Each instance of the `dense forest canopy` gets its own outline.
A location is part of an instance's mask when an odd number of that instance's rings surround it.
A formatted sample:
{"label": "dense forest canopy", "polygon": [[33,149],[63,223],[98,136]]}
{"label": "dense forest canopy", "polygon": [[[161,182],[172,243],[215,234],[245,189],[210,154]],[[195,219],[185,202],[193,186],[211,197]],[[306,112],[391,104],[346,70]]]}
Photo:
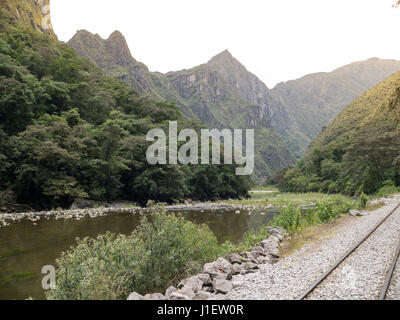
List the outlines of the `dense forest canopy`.
{"label": "dense forest canopy", "polygon": [[[201,199],[233,198],[246,196],[251,184],[250,178],[235,176],[235,166],[149,166],[146,160],[146,151],[149,144],[146,140],[146,133],[153,128],[167,128],[169,120],[178,120],[180,129],[188,127],[200,130],[201,123],[184,120],[178,107],[172,103],[155,101],[142,97],[123,83],[105,75],[89,61],[79,57],[72,49],[46,34],[2,23],[0,29],[0,204],[25,203],[40,208],[67,207],[77,198],[88,198],[105,201],[120,199],[135,201],[144,205],[149,200],[169,202],[186,198]],[[5,22],[5,18],[1,16],[0,21]]]}

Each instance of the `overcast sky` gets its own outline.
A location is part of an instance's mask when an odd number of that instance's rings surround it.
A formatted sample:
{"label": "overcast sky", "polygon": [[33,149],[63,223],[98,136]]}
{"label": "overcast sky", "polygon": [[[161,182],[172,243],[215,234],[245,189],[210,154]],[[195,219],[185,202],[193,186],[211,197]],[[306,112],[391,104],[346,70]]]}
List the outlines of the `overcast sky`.
{"label": "overcast sky", "polygon": [[112,0],[51,0],[51,12],[54,29],[60,40],[67,41],[81,28],[106,38],[115,30],[119,30],[125,35],[134,58],[144,63],[153,71],[167,72],[189,68],[206,62],[213,56],[227,49],[252,72],[272,88],[278,82],[294,79],[313,72],[329,71],[349,63],[374,57],[400,59],[399,33],[400,27],[400,9],[392,9],[395,0]]}

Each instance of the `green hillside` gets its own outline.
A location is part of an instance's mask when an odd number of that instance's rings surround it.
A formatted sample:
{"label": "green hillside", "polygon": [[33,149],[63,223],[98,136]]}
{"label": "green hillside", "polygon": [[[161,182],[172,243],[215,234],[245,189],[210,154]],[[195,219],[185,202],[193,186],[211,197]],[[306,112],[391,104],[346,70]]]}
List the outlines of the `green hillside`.
{"label": "green hillside", "polygon": [[383,187],[400,186],[400,132],[399,128],[400,114],[400,73],[396,73],[358,98],[335,118],[333,122],[322,132],[309,148],[303,160],[299,163],[298,167],[281,172],[276,179],[278,180],[282,189],[296,191],[312,190],[316,189],[326,192],[343,192],[349,194],[364,192],[372,193]]}

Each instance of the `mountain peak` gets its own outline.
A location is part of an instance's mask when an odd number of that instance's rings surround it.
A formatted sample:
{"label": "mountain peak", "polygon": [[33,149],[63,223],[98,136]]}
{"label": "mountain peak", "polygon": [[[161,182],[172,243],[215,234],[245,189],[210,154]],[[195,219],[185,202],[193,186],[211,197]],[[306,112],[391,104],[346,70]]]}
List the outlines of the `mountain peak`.
{"label": "mountain peak", "polygon": [[209,65],[213,65],[229,62],[235,61],[233,62],[238,62],[227,49],[226,49],[212,58],[208,63]]}
{"label": "mountain peak", "polygon": [[119,39],[125,42],[126,42],[126,40],[124,36],[120,31],[116,30],[113,32],[112,32],[107,40],[114,39]]}

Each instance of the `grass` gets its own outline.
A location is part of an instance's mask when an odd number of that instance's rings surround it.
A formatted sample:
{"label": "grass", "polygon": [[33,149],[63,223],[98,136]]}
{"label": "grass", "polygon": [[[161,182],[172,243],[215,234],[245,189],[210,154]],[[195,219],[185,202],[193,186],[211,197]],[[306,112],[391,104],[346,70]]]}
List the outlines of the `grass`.
{"label": "grass", "polygon": [[[299,206],[308,206],[316,204],[318,202],[324,201],[351,200],[351,198],[341,195],[333,194],[335,195],[329,195],[321,193],[281,193],[272,188],[266,191],[274,191],[270,193],[258,193],[250,192],[251,198],[247,199],[237,200],[233,200],[221,201],[224,203],[240,205],[271,205],[279,207],[292,206],[298,207]],[[259,190],[258,188],[251,190]]]}

